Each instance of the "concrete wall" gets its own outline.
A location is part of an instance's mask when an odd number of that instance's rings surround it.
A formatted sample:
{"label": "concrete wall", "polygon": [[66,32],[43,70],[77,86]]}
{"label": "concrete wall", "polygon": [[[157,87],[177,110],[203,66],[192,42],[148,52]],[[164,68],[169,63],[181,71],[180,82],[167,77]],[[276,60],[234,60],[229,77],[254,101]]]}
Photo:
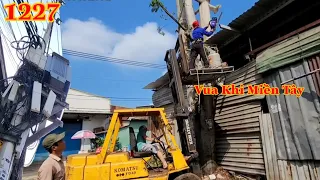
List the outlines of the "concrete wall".
{"label": "concrete wall", "polygon": [[[106,120],[106,115],[91,115],[90,114],[89,119],[83,119],[82,128],[82,130],[88,130],[93,131],[93,129],[99,127],[104,127],[105,129],[107,121]],[[82,143],[81,150],[87,151],[91,149],[90,141],[89,139],[85,139],[81,141],[83,142]]]}
{"label": "concrete wall", "polygon": [[73,89],[70,89],[67,98],[67,103],[69,103],[69,109],[64,111],[67,113],[87,113],[106,114],[110,114],[111,112],[111,104],[110,99],[92,94],[85,92]]}

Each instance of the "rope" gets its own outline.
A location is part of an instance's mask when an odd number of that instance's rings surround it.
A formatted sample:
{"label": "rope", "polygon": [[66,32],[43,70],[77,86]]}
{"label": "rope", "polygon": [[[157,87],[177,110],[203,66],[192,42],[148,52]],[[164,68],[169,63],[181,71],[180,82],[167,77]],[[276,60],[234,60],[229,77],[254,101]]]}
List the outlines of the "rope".
{"label": "rope", "polygon": [[[200,86],[199,78],[198,69],[196,67],[197,77],[198,86]],[[197,95],[199,96],[198,99],[198,105],[200,108],[200,95],[202,94]],[[199,109],[199,108],[198,107],[198,109]]]}

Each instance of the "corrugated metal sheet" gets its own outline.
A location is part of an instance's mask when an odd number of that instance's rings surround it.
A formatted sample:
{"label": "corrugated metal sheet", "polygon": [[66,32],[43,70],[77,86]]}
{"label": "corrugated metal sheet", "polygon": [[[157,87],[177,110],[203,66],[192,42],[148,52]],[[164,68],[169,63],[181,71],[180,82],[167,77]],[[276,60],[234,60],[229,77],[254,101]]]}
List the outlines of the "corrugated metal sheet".
{"label": "corrugated metal sheet", "polygon": [[173,103],[173,99],[171,91],[172,90],[168,87],[164,87],[154,92],[152,96],[152,100],[155,107],[161,107],[165,105]]}
{"label": "corrugated metal sheet", "polygon": [[316,27],[302,33],[286,39],[282,41],[267,49],[258,55],[256,59],[258,72],[261,73],[274,69],[279,68],[284,66],[311,56],[320,53],[320,26]]}
{"label": "corrugated metal sheet", "polygon": [[[255,3],[255,5],[241,15],[230,23],[227,25],[229,26],[240,31],[243,31],[248,30],[258,23],[264,21],[262,20],[270,16],[274,12],[282,7],[284,7],[293,1],[291,0],[259,0],[259,1]],[[209,39],[208,42],[211,43],[222,45],[235,39],[240,36],[239,34],[229,30],[221,30],[216,34]]]}
{"label": "corrugated metal sheet", "polygon": [[[153,103],[155,107],[160,107],[173,103],[173,99],[171,89],[169,87],[165,86],[164,86],[153,93],[152,97]],[[187,90],[186,86],[183,87],[185,98],[187,98]]]}
{"label": "corrugated metal sheet", "polygon": [[[215,122],[217,127],[216,132],[216,149],[217,163],[223,166],[225,169],[242,173],[255,174],[259,174],[264,175],[265,173],[264,163],[260,133],[260,129],[259,118],[261,114],[261,104],[260,99],[264,98],[264,96],[252,95],[231,95],[229,96],[218,96],[215,118]],[[263,80],[260,74],[257,74],[255,62],[254,60],[245,66],[227,75],[224,84],[235,84],[238,88],[242,83],[245,87],[245,93],[247,93],[246,85],[262,84]]]}
{"label": "corrugated metal sheet", "polygon": [[[309,59],[308,62],[310,70],[311,71],[313,71],[317,69],[320,69],[320,54],[317,55],[313,57],[307,59]],[[316,89],[316,91],[319,97],[320,97],[320,73],[319,71],[316,73],[312,74],[313,81]]]}
{"label": "corrugated metal sheet", "polygon": [[[317,95],[312,76],[307,76],[286,84],[289,85],[294,84],[298,87],[304,87],[304,91],[301,97],[298,97],[290,95],[283,95],[282,89],[279,96],[267,96],[268,107],[271,114],[275,136],[276,147],[278,154],[278,159],[287,160],[320,160],[320,111],[319,96]],[[281,82],[283,82],[310,72],[309,66],[307,61],[302,61],[278,70],[266,77],[266,82],[271,86],[281,88]]]}
{"label": "corrugated metal sheet", "polygon": [[144,89],[151,89],[155,90],[159,89],[159,88],[164,86],[164,85],[168,84],[170,80],[169,75],[170,74],[166,73],[164,75],[160,77],[156,80],[155,81],[150,83],[143,88]]}
{"label": "corrugated metal sheet", "polygon": [[[229,84],[234,84],[238,87],[242,84],[244,85],[245,89],[245,94],[246,94],[248,89],[246,85],[252,85],[259,84],[263,83],[263,79],[261,75],[257,73],[255,61],[252,61],[243,67],[231,73],[226,76],[226,79],[224,84],[228,85]],[[225,106],[234,105],[238,103],[242,103],[250,101],[257,99],[263,99],[264,97],[263,95],[229,95],[227,96],[219,96],[218,99],[217,104],[217,108],[219,108]]]}
{"label": "corrugated metal sheet", "polygon": [[271,118],[269,113],[265,113],[267,114],[263,114],[260,122],[261,126],[262,141],[264,145],[263,149],[265,160],[266,172],[266,176],[268,180],[320,180],[320,161],[296,161],[278,160],[276,150],[274,136],[274,131]]}
{"label": "corrugated metal sheet", "polygon": [[162,106],[162,108],[166,108],[165,109],[166,116],[169,121],[172,121],[174,118],[174,104],[172,103],[164,106]]}
{"label": "corrugated metal sheet", "polygon": [[251,102],[243,103],[236,105],[227,107],[223,107],[221,110],[217,110],[215,117],[216,129],[216,155],[217,163],[221,165],[224,168],[228,170],[251,174],[258,174],[265,175],[264,161],[263,157],[261,140],[260,135],[260,131],[259,118],[261,114],[261,105],[260,101],[255,101]]}

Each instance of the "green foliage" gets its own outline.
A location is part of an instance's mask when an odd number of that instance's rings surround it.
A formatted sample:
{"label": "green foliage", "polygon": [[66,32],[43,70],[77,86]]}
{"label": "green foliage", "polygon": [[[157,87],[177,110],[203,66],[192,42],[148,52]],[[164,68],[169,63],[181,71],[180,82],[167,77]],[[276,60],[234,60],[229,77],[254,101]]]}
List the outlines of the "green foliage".
{"label": "green foliage", "polygon": [[117,151],[122,149],[122,146],[119,140],[119,138],[117,138],[115,146],[115,150]]}
{"label": "green foliage", "polygon": [[162,163],[158,157],[152,156],[151,157],[147,162],[148,162],[148,166],[150,166],[152,168],[158,168],[162,167]]}
{"label": "green foliage", "polygon": [[150,4],[149,3],[149,7],[153,8],[150,10],[153,12],[157,12],[161,6],[163,6],[162,2],[159,0],[152,0]]}
{"label": "green foliage", "polygon": [[165,32],[163,32],[161,27],[158,26],[157,30],[160,35],[164,36],[165,34]]}
{"label": "green foliage", "polygon": [[[96,149],[103,146],[104,140],[104,138],[98,137],[94,138],[96,139],[91,139],[91,142],[93,145],[94,146],[93,149]],[[122,149],[122,146],[119,140],[119,138],[117,138],[115,146],[115,150],[117,151]]]}
{"label": "green foliage", "polygon": [[104,142],[104,138],[98,137],[94,138],[96,139],[91,139],[91,143],[93,144],[94,148],[95,149],[102,146]]}

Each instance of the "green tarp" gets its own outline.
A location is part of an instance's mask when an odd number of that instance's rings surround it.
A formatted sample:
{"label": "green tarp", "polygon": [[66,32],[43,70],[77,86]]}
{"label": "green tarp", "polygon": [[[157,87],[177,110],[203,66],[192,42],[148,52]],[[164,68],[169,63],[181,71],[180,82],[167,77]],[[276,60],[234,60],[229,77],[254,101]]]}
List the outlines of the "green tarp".
{"label": "green tarp", "polygon": [[258,55],[256,59],[258,73],[262,73],[285,65],[290,64],[297,61],[302,60],[320,52],[320,26],[296,35],[283,41],[276,44]]}

